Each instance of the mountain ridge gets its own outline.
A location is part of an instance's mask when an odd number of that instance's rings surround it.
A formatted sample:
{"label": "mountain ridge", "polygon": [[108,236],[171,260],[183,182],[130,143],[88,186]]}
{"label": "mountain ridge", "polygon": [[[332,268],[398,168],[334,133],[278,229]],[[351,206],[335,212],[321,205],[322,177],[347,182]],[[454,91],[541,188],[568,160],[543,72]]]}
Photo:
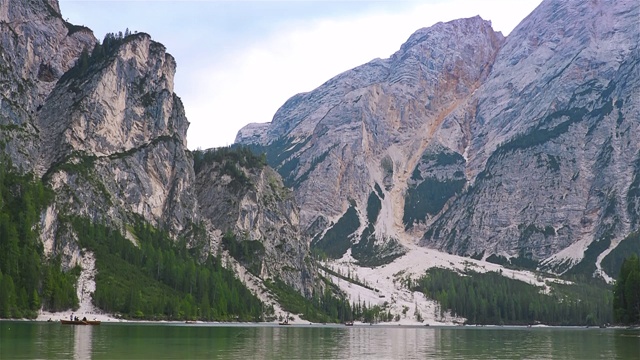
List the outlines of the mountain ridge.
{"label": "mountain ridge", "polygon": [[[441,324],[459,320],[454,314],[436,311],[436,303],[410,285],[428,269],[439,265],[462,273],[473,267],[480,272],[508,270],[494,262],[588,275],[614,267],[636,237],[622,237],[637,227],[640,210],[639,180],[640,153],[633,139],[639,116],[632,92],[638,88],[638,50],[625,26],[609,34],[607,26],[631,23],[639,8],[632,2],[620,2],[610,9],[584,2],[545,1],[521,26],[521,34],[539,38],[523,50],[479,17],[457,20],[418,30],[390,59],[377,59],[334,77],[312,92],[292,96],[277,112],[271,124],[251,125],[239,132],[238,141],[249,145],[190,152],[186,147],[188,123],[182,102],[172,87],[177,64],[165,47],[144,33],[108,34],[100,43],[89,29],[62,21],[57,0],[11,1],[0,4],[0,87],[0,160],[8,169],[15,166],[38,197],[37,210],[29,205],[30,192],[21,199],[31,224],[13,233],[37,234],[42,252],[29,237],[30,250],[51,266],[68,290],[80,263],[90,268],[80,272],[82,281],[96,281],[97,298],[112,309],[125,309],[130,318],[142,317],[142,291],[131,291],[130,275],[138,272],[153,285],[143,289],[162,308],[161,318],[182,319],[197,315],[198,303],[211,306],[219,285],[231,285],[229,298],[216,303],[214,315],[230,320],[234,315],[227,303],[248,290],[237,285],[239,277],[254,297],[243,312],[257,319],[266,307],[317,312],[315,319],[348,320],[359,306],[372,311],[356,315],[370,321],[405,316],[409,308]],[[561,26],[569,13],[588,17],[593,9],[622,22],[585,23],[573,28]],[[575,56],[574,35],[592,45],[613,40],[627,47],[616,53],[609,47],[585,47]],[[27,286],[19,298],[35,312],[40,281]],[[513,277],[542,286],[551,279],[531,272],[510,270]],[[368,279],[370,285],[331,269],[335,267]],[[544,20],[555,16],[554,32],[546,34]],[[111,271],[115,284],[104,285],[98,277]],[[167,290],[173,300],[163,305],[158,292]],[[10,195],[20,195],[16,185],[8,185]],[[592,37],[583,34],[584,29],[596,31]],[[537,94],[548,87],[556,92]],[[370,304],[361,305],[360,293]],[[145,311],[156,311],[147,302]]]}
{"label": "mountain ridge", "polygon": [[[271,123],[249,125],[237,133],[236,144],[252,144],[259,151],[266,151],[268,161],[292,186],[301,208],[301,222],[311,238],[321,236],[349,211],[349,201],[355,201],[360,225],[349,235],[351,246],[372,237],[382,245],[390,238],[408,245],[415,243],[465,256],[518,258],[543,264],[541,269],[563,273],[586,259],[582,272],[601,275],[599,262],[619,241],[638,227],[633,164],[640,151],[630,138],[638,126],[638,101],[631,95],[638,89],[637,62],[637,5],[626,0],[618,3],[545,0],[505,38],[489,29],[491,24],[477,17],[438,24],[416,32],[388,59],[377,59],[336,76],[313,91],[293,96],[277,111]],[[384,190],[377,222],[367,222],[367,199],[377,185]],[[581,259],[561,256],[572,244],[583,244]],[[480,60],[469,57],[491,48],[495,50]],[[607,180],[607,173],[616,173],[615,179]],[[418,104],[398,99],[419,99]],[[404,130],[413,136],[401,136]]]}
{"label": "mountain ridge", "polygon": [[[232,254],[223,242],[226,232],[233,234],[241,246],[254,242],[264,242],[266,253],[257,258],[263,268],[252,279],[279,278],[294,290],[309,297],[324,286],[318,282],[316,270],[306,260],[306,245],[301,242],[296,220],[297,206],[285,196],[271,199],[271,205],[292,215],[281,222],[263,220],[270,217],[280,217],[280,213],[263,214],[258,194],[269,194],[272,184],[281,185],[279,175],[265,171],[240,186],[249,195],[238,199],[238,210],[227,207],[221,210],[236,215],[238,225],[217,222],[203,211],[201,202],[211,191],[211,182],[197,178],[194,168],[194,154],[187,149],[187,130],[189,125],[182,102],[174,91],[174,78],[177,64],[165,47],[145,33],[108,33],[101,42],[96,39],[90,29],[63,21],[57,0],[22,1],[12,0],[0,5],[1,34],[0,81],[2,88],[0,106],[0,140],[3,164],[15,166],[19,172],[34,175],[53,190],[54,198],[42,212],[37,229],[43,249],[43,261],[59,258],[62,269],[70,270],[83,261],[87,241],[74,224],[84,221],[119,232],[136,246],[141,246],[132,224],[146,223],[149,228],[164,232],[178,244],[185,242],[190,249],[203,249],[197,260],[207,262],[207,255]],[[264,286],[246,284],[266,303],[275,303]],[[241,262],[229,260],[228,264],[238,275],[246,272]],[[222,202],[228,189],[223,189],[207,201]],[[235,164],[237,173],[253,176],[251,170]],[[103,258],[97,258],[98,275]],[[282,254],[274,250],[276,245],[285,250]]]}

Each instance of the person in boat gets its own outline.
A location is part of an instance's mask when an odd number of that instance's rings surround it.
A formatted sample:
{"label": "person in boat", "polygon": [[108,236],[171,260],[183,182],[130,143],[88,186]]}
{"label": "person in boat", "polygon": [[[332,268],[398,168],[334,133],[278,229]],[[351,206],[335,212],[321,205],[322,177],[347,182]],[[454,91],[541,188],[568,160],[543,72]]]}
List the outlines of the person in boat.
{"label": "person in boat", "polygon": [[87,321],[86,315],[85,317],[83,317],[82,321]]}
{"label": "person in boat", "polygon": [[74,317],[73,312],[70,316],[70,321],[73,321],[74,319]]}

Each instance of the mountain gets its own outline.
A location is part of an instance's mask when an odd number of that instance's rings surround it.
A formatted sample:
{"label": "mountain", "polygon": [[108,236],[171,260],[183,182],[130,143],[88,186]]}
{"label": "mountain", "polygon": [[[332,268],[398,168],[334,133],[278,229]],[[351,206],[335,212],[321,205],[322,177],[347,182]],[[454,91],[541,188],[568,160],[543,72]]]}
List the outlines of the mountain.
{"label": "mountain", "polygon": [[616,248],[629,234],[638,229],[640,218],[640,148],[635,138],[639,125],[639,5],[632,1],[607,2],[545,0],[505,38],[479,17],[440,23],[417,31],[389,59],[378,59],[338,75],[311,92],[293,96],[276,113],[271,123],[249,125],[240,130],[235,141],[266,153],[268,163],[278,171],[293,190],[300,207],[300,222],[314,249],[332,258],[350,257],[363,266],[387,263],[417,245],[465,256],[562,273],[598,274],[609,279],[601,264],[618,255]]}
{"label": "mountain", "polygon": [[[32,226],[40,236],[42,261],[58,261],[63,270],[71,270],[95,257],[97,273],[106,272],[105,255],[97,244],[104,240],[94,234],[113,234],[112,241],[130,252],[149,250],[141,239],[167,236],[175,242],[177,257],[186,267],[222,262],[239,273],[253,272],[253,278],[280,280],[303,295],[309,296],[324,287],[318,284],[317,271],[308,260],[308,246],[299,232],[297,206],[278,174],[263,165],[250,167],[230,150],[225,157],[237,156],[238,163],[204,157],[196,173],[193,153],[188,150],[186,136],[189,125],[182,102],[173,89],[177,63],[163,45],[152,40],[148,33],[109,33],[100,43],[89,28],[71,24],[63,20],[57,0],[11,1],[0,3],[0,95],[0,161],[3,167],[40,181],[53,192],[52,198],[41,211],[39,223]],[[264,302],[273,303],[261,285],[246,284]],[[255,243],[262,250],[248,262],[244,253],[232,250],[251,248]],[[170,259],[158,255],[156,276]],[[125,236],[139,250],[133,250],[117,242]],[[193,258],[190,263],[180,248],[185,243]],[[233,168],[232,174],[242,181],[228,183],[228,171]],[[20,275],[0,267],[0,274],[11,274],[17,280]],[[203,269],[201,281],[215,271]],[[176,265],[174,277],[183,271]],[[16,196],[21,192],[12,184]],[[185,291],[191,296],[193,285]],[[0,200],[0,209],[6,205]]]}
{"label": "mountain", "polygon": [[234,149],[220,148],[195,153],[196,193],[199,206],[199,213],[217,229],[223,229],[228,232],[222,240],[232,256],[236,257],[250,271],[262,279],[280,279],[302,294],[311,297],[316,269],[310,265],[308,244],[300,234],[299,219],[299,210],[291,191],[283,185],[280,175],[267,166],[264,159],[256,156],[247,149]]}
{"label": "mountain", "polygon": [[[546,318],[553,323],[590,323],[581,315],[594,312],[602,323],[611,318],[606,286],[589,288],[528,271],[510,269],[497,263],[574,274],[614,276],[626,253],[638,250],[640,152],[633,136],[638,128],[638,6],[631,2],[604,3],[544,1],[507,39],[479,17],[438,24],[415,32],[390,59],[378,59],[333,78],[314,91],[294,96],[277,112],[271,124],[250,124],[238,133],[239,146],[190,152],[187,148],[188,121],[181,101],[172,88],[177,63],[163,46],[144,33],[110,33],[100,42],[89,29],[63,21],[57,0],[7,1],[0,6],[0,317],[35,317],[40,310],[93,312],[99,310],[139,319],[266,320],[288,311],[312,322],[425,320],[448,323],[463,320],[447,299],[424,274],[452,280],[461,272],[490,284],[494,272],[511,277],[510,285],[501,286],[499,299],[507,299],[508,289],[525,288],[545,299],[522,297],[523,304],[501,303],[513,323],[535,320],[536,313],[518,311],[542,302]],[[495,290],[474,297],[476,303],[494,304]],[[572,307],[571,319],[558,319],[561,307]],[[470,316],[472,322],[498,321],[501,317]],[[439,266],[455,272],[432,270]]]}

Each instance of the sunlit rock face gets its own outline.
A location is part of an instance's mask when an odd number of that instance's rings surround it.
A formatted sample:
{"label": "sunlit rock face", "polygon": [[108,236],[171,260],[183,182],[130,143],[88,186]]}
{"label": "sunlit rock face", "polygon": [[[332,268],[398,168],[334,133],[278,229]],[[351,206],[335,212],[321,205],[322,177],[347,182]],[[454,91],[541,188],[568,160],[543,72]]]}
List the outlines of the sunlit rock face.
{"label": "sunlit rock face", "polygon": [[418,244],[468,256],[498,255],[544,262],[544,267],[562,272],[584,259],[590,271],[623,236],[638,228],[640,216],[640,149],[635,137],[640,127],[638,70],[639,4],[633,1],[545,1],[506,38],[492,30],[490,24],[477,17],[438,24],[415,32],[397,53],[384,60],[377,59],[335,77],[312,92],[295,95],[280,108],[270,124],[252,124],[239,131],[236,141],[266,152],[269,161],[293,188],[300,207],[300,221],[314,243],[320,240],[352,206],[360,219],[351,229],[350,243],[364,240],[363,233],[372,234],[380,244],[395,238],[399,244]]}
{"label": "sunlit rock face", "polygon": [[110,52],[98,57],[90,55],[97,42],[90,29],[63,21],[57,1],[8,1],[0,3],[0,45],[2,49],[0,60],[1,99],[0,104],[0,142],[3,152],[15,167],[24,172],[32,172],[49,183],[56,192],[55,204],[43,214],[43,241],[48,252],[62,252],[73,258],[72,234],[56,242],[53,235],[68,233],[63,229],[59,229],[56,218],[60,214],[84,216],[124,228],[123,224],[134,220],[132,216],[139,216],[177,236],[197,219],[195,198],[190,185],[195,178],[190,154],[186,148],[186,132],[188,125],[181,102],[172,90],[176,63],[161,44],[154,42],[147,34],[136,34],[120,40]]}
{"label": "sunlit rock face", "polygon": [[173,93],[173,81],[176,65],[173,57],[165,52],[164,46],[151,40],[148,34],[135,34],[122,39],[115,50],[101,58],[91,57],[86,71],[74,69],[60,79],[42,107],[35,123],[40,132],[42,152],[38,159],[36,170],[53,179],[53,184],[59,195],[59,201],[65,202],[74,213],[95,218],[105,217],[125,223],[128,213],[136,214],[155,225],[166,228],[175,236],[196,219],[196,202],[191,186],[195,179],[191,156],[186,147],[186,133],[188,126],[181,100]]}
{"label": "sunlit rock face", "polygon": [[[177,238],[184,237],[188,244],[203,249],[202,258],[219,252],[222,232],[231,231],[262,243],[265,249],[257,275],[266,278],[280,278],[303,294],[311,296],[317,272],[309,265],[308,246],[300,237],[298,208],[290,191],[283,187],[281,177],[268,167],[251,173],[252,185],[237,191],[223,185],[226,180],[212,165],[197,178],[192,154],[187,148],[186,134],[189,125],[182,102],[174,92],[175,60],[162,45],[143,33],[115,35],[99,44],[89,29],[63,21],[57,0],[9,1],[0,3],[0,95],[0,143],[3,153],[21,172],[32,172],[53,188],[56,200],[41,215],[40,232],[47,255],[61,255],[63,267],[69,269],[79,262],[81,250],[75,230],[60,218],[82,217],[120,229],[128,238],[138,243],[130,228],[134,222],[143,220]],[[223,199],[234,199],[236,207],[229,207]]]}
{"label": "sunlit rock face", "polygon": [[98,60],[93,59],[82,74],[73,69],[83,51],[90,55],[97,41],[90,29],[68,23],[62,19],[57,1],[11,1],[0,4],[1,47],[0,68],[2,99],[0,103],[0,136],[4,150],[15,166],[26,172],[32,171],[50,181],[58,193],[58,201],[75,214],[99,218],[108,217],[123,223],[129,213],[136,213],[155,224],[168,226],[175,234],[181,230],[195,207],[195,203],[187,185],[194,177],[185,139],[188,125],[181,102],[173,92],[173,79],[176,63],[160,43],[153,42],[146,33],[130,36],[111,54]]}

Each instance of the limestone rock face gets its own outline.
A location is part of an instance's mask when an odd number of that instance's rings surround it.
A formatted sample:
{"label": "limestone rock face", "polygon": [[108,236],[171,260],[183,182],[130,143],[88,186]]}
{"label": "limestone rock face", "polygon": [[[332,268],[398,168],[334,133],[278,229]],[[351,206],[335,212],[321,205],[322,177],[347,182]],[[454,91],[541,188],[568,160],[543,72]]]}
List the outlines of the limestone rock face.
{"label": "limestone rock face", "polygon": [[[633,1],[568,1],[546,0],[505,39],[480,18],[458,20],[419,30],[388,60],[376,60],[337,76],[310,93],[295,95],[280,108],[271,123],[246,127],[238,133],[237,141],[265,151],[270,162],[293,188],[301,209],[301,223],[315,241],[322,239],[354,202],[360,220],[349,238],[353,244],[367,232],[372,232],[378,240],[391,237],[405,244],[415,243],[463,255],[516,257],[541,262],[544,268],[562,272],[582,262],[588,272],[599,270],[599,262],[630,232],[638,229],[640,215],[639,180],[640,149],[634,136],[639,131],[639,4]],[[381,209],[368,205],[377,196]]]}
{"label": "limestone rock face", "polygon": [[186,133],[188,126],[181,100],[173,93],[173,79],[176,65],[173,57],[165,52],[164,46],[151,40],[148,34],[135,34],[119,40],[116,48],[103,56],[91,56],[88,66],[82,70],[77,66],[60,79],[44,104],[35,122],[40,134],[40,143],[43,151],[39,157],[36,169],[39,173],[54,179],[53,184],[59,195],[58,202],[65,203],[73,213],[120,224],[125,223],[131,213],[140,215],[152,224],[166,228],[172,235],[178,235],[192,223],[197,222],[196,202],[191,185],[195,179],[191,156],[186,147]]}
{"label": "limestone rock face", "polygon": [[[476,17],[436,25],[416,32],[391,58],[383,60],[378,59],[337,76],[310,93],[295,95],[276,114],[272,123],[259,135],[259,127],[252,125],[240,131],[237,140],[256,144],[261,148],[266,148],[271,165],[275,166],[285,179],[285,183],[294,187],[296,198],[301,208],[301,223],[313,237],[325,230],[317,224],[329,224],[339,218],[354,201],[360,220],[359,233],[370,223],[375,223],[375,231],[377,239],[395,239],[404,243],[404,228],[402,216],[408,180],[422,154],[431,143],[439,143],[436,131],[450,113],[460,107],[472,107],[471,96],[486,78],[499,48],[504,40],[502,35],[493,31],[489,22]],[[378,195],[382,204],[378,221],[367,219],[367,205],[369,196],[376,188],[381,189]],[[461,151],[465,144],[464,134],[459,134],[456,150]]]}
{"label": "limestone rock face", "polygon": [[57,191],[58,209],[93,218],[122,223],[132,214],[138,214],[155,225],[166,226],[172,234],[179,234],[190,222],[197,221],[195,197],[188,186],[195,178],[186,144],[187,122],[181,100],[172,92],[176,63],[161,44],[153,42],[148,34],[135,34],[121,40],[113,51],[100,57],[86,57],[86,68],[80,69],[81,52],[91,53],[97,41],[89,29],[67,23],[62,18],[57,1],[10,1],[0,4],[1,47],[0,74],[2,97],[0,104],[0,120],[2,144],[13,164],[24,171],[31,171],[50,180]]}
{"label": "limestone rock face", "polygon": [[38,119],[38,124],[42,131],[45,145],[57,152],[44,154],[40,168],[45,169],[71,152],[88,152],[98,156],[107,156],[135,149],[162,137],[173,137],[185,148],[188,124],[180,101],[172,90],[176,64],[172,56],[166,53],[164,46],[151,40],[148,34],[129,35],[113,55],[92,65],[85,76],[62,79],[51,94]]}
{"label": "limestone rock face", "polygon": [[[474,117],[466,121],[471,140],[465,151],[468,161],[466,172],[473,185],[442,214],[423,238],[422,244],[466,255],[485,253],[522,256],[538,260],[554,257],[544,263],[551,268],[562,272],[582,258],[592,266],[601,260],[600,254],[616,246],[619,240],[638,227],[638,197],[633,185],[638,176],[640,148],[635,138],[640,126],[640,88],[638,40],[640,11],[637,2],[545,1],[510,34],[496,58],[491,74],[476,93],[477,105]],[[593,250],[577,256],[571,254],[553,256],[579,242],[586,249],[590,243]]]}
{"label": "limestone rock face", "polygon": [[8,155],[14,164],[25,171],[33,170],[39,154],[38,130],[32,125],[47,97],[60,77],[75,64],[77,58],[84,48],[92,49],[97,40],[90,29],[70,24],[62,19],[57,1],[35,1],[8,0],[0,2],[0,142],[4,153]]}
{"label": "limestone rock face", "polygon": [[301,235],[299,224],[299,211],[291,190],[285,187],[279,174],[267,166],[238,166],[238,172],[229,172],[227,168],[234,165],[227,160],[207,162],[197,173],[196,190],[200,213],[204,219],[208,220],[215,228],[236,234],[237,241],[256,241],[262,244],[264,252],[257,255],[258,259],[255,263],[255,274],[261,278],[279,278],[292,286],[302,293],[311,296],[313,291],[313,282],[315,271],[308,259],[309,249],[308,245]]}
{"label": "limestone rock face", "polygon": [[[311,296],[316,271],[307,264],[308,246],[300,238],[297,207],[291,193],[284,188],[278,174],[266,168],[254,173],[248,172],[255,186],[237,189],[224,185],[225,177],[216,178],[216,168],[205,171],[207,178],[196,178],[193,155],[187,148],[186,134],[189,125],[182,102],[173,90],[176,62],[163,46],[144,33],[109,36],[99,45],[89,29],[70,24],[62,20],[57,0],[9,1],[0,3],[0,95],[0,137],[2,164],[6,158],[23,172],[30,172],[43,179],[55,190],[55,201],[41,215],[41,237],[47,254],[61,255],[63,268],[72,268],[80,259],[80,250],[75,232],[61,217],[79,216],[110,225],[127,233],[127,226],[141,219],[167,231],[174,238],[181,236],[208,251],[218,251],[221,232],[231,231],[263,244],[264,250],[258,276],[280,278],[304,294]],[[219,202],[222,198],[237,201],[235,209]]]}

